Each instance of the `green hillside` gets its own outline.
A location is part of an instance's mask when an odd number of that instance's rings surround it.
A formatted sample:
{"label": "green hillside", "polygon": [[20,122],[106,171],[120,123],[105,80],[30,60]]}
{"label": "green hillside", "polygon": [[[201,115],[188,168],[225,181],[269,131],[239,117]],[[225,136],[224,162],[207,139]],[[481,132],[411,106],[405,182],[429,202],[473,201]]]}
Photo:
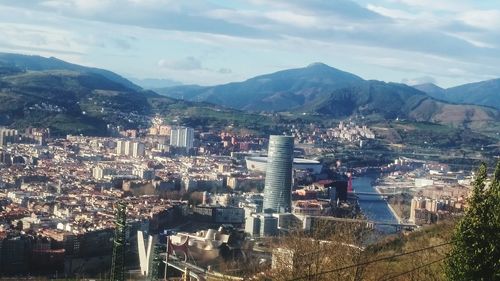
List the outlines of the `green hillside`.
{"label": "green hillside", "polygon": [[495,109],[471,105],[461,105],[451,104],[433,99],[422,92],[403,84],[392,83],[388,83],[377,81],[367,81],[357,86],[336,90],[324,97],[319,98],[296,111],[309,112],[336,117],[342,117],[357,114],[366,116],[377,115],[385,119],[406,119],[423,122],[431,122],[456,126],[474,127],[482,127],[491,123],[495,123],[499,117],[499,113]]}
{"label": "green hillside", "polygon": [[174,123],[196,126],[232,125],[238,127],[257,128],[266,124],[266,117],[260,117],[205,103],[182,101],[162,96],[151,91],[135,90],[95,73],[70,71],[66,70],[24,71],[14,67],[3,66],[0,76],[0,125],[22,128],[31,126],[42,127],[50,127],[55,135],[76,134],[105,135],[107,124],[127,128],[148,127],[149,118],[156,114],[161,114]]}
{"label": "green hillside", "polygon": [[467,84],[445,89],[439,88],[438,86],[431,84],[426,84],[414,86],[416,88],[426,93],[435,98],[450,102],[462,104],[473,104],[493,107],[500,110],[500,79],[493,79],[490,80]]}

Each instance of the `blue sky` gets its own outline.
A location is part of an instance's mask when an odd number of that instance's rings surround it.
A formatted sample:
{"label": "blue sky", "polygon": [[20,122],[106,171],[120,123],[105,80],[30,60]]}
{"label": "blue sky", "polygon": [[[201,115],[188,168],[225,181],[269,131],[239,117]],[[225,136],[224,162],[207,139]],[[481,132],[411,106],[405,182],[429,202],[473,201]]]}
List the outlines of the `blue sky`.
{"label": "blue sky", "polygon": [[253,76],[285,69],[305,66],[313,62],[322,62],[369,79],[410,83],[434,82],[444,87],[500,77],[500,2],[495,0],[241,0],[48,0],[41,1],[29,0],[11,1],[0,0],[0,51],[53,56],[75,63],[109,69],[127,77],[172,79],[183,83],[209,85],[244,80]]}

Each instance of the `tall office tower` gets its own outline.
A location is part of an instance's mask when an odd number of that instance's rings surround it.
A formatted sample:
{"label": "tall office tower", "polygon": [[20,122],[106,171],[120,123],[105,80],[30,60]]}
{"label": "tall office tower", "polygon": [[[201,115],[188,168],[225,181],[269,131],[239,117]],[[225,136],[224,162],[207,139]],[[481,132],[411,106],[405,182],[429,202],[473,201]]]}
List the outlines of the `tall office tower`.
{"label": "tall office tower", "polygon": [[266,174],[264,192],[264,197],[263,208],[265,212],[291,212],[291,199],[292,177],[293,154],[294,146],[294,137],[289,136],[271,135],[269,140],[268,157],[266,169]]}
{"label": "tall office tower", "polygon": [[194,130],[193,128],[185,127],[178,127],[176,128],[171,130],[170,135],[170,144],[171,146],[180,147],[185,147],[186,149],[190,149],[193,147],[194,137]]}

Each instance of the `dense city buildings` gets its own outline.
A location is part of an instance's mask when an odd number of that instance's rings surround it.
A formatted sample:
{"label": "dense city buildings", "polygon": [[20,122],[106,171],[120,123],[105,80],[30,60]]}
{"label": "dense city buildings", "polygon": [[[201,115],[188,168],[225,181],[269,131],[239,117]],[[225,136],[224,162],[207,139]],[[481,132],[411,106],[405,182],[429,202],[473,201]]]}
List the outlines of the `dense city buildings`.
{"label": "dense city buildings", "polygon": [[[115,206],[120,202],[126,206],[127,252],[125,263],[136,267],[137,257],[132,254],[138,246],[138,230],[146,239],[150,234],[156,239],[171,229],[179,229],[171,240],[180,245],[189,237],[193,241],[188,248],[198,264],[208,266],[216,259],[229,255],[239,256],[239,251],[246,251],[245,255],[260,255],[252,239],[264,239],[284,235],[292,229],[313,230],[323,218],[328,221],[332,218],[360,223],[359,199],[348,189],[348,174],[363,175],[363,170],[349,170],[340,160],[327,164],[320,160],[310,159],[324,152],[322,147],[316,149],[304,139],[324,143],[329,140],[320,136],[316,127],[301,130],[300,136],[308,135],[313,137],[299,140],[294,136],[273,135],[269,138],[224,131],[196,131],[192,128],[164,125],[157,116],[148,130],[122,130],[114,137],[68,136],[64,138],[49,138],[48,130],[33,128],[12,139],[10,132],[6,144],[0,148],[0,266],[7,274],[57,272],[73,277],[84,266],[88,275],[102,272],[111,266],[112,243],[115,229]],[[393,163],[378,167],[383,174],[374,186],[381,194],[405,191],[414,196],[406,202],[407,217],[395,213],[401,223],[409,225],[423,225],[444,219],[462,210],[468,189],[464,187],[471,181],[465,173],[453,172],[446,166],[431,162],[421,164],[405,158],[398,158]],[[333,141],[344,142],[344,137],[333,134]],[[44,142],[33,141],[35,136],[42,137]],[[342,129],[351,128],[341,124]]]}

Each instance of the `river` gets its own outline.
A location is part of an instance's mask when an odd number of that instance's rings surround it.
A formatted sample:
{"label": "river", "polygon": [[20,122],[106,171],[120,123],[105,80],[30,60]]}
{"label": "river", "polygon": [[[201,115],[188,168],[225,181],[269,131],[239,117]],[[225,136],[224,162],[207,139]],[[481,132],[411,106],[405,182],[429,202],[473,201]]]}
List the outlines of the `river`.
{"label": "river", "polygon": [[[398,222],[389,208],[388,204],[381,196],[365,195],[358,195],[359,200],[358,200],[360,208],[363,213],[367,219],[372,221],[379,222],[387,222],[396,223]],[[353,186],[354,192],[362,192],[377,193],[376,189],[372,186],[372,182],[376,179],[375,175],[371,176],[365,176],[357,177],[353,179]],[[390,232],[394,231],[394,227],[377,227],[377,229],[386,232]]]}

